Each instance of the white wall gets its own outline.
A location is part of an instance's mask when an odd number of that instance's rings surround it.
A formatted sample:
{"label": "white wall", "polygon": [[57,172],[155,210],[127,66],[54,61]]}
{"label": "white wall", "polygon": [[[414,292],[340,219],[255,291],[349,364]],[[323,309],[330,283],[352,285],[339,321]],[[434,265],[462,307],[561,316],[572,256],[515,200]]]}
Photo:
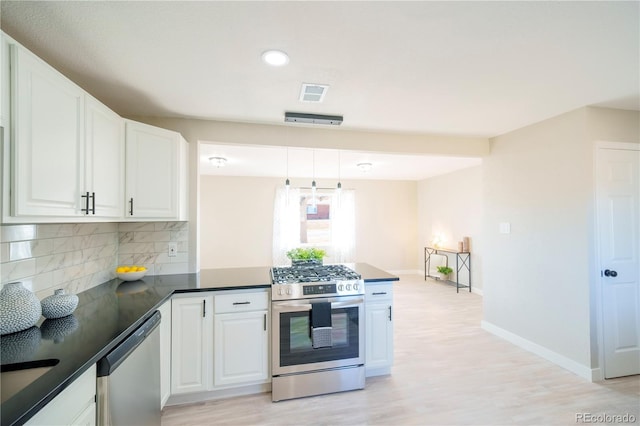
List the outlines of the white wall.
{"label": "white wall", "polygon": [[[483,215],[482,198],[482,166],[477,166],[424,180],[418,183],[418,250],[420,258],[420,269],[424,270],[424,246],[431,246],[434,235],[439,234],[445,238],[444,246],[453,249],[457,249],[457,243],[465,236],[470,237],[470,245],[472,269],[472,289],[477,292],[482,293],[482,260],[483,256],[482,243],[482,219]],[[455,271],[455,255],[449,255],[449,264]],[[466,283],[467,278],[461,271],[461,283]]]}
{"label": "white wall", "polygon": [[[282,179],[271,178],[202,176],[200,180],[201,190],[200,228],[201,242],[201,269],[250,266],[269,266],[272,262],[272,244],[273,206],[276,186],[284,184]],[[417,243],[416,226],[416,183],[405,181],[355,181],[343,181],[343,187],[356,189],[356,261],[369,263],[385,270],[402,270],[415,269],[417,258],[414,248]],[[292,186],[308,186],[310,182],[298,179],[291,179]],[[332,187],[335,183],[318,180],[318,187]]]}
{"label": "white wall", "polygon": [[[606,137],[608,132],[621,125],[612,136],[638,136],[638,113],[584,108],[491,139],[491,155],[485,158],[483,165],[484,232],[483,236],[484,266],[484,319],[487,326],[514,336],[559,363],[586,377],[594,366],[591,345],[593,336],[590,303],[594,269],[589,265],[593,258],[594,242],[593,234],[594,198],[593,165],[594,135]],[[508,222],[511,226],[511,234],[497,233],[500,222]]]}

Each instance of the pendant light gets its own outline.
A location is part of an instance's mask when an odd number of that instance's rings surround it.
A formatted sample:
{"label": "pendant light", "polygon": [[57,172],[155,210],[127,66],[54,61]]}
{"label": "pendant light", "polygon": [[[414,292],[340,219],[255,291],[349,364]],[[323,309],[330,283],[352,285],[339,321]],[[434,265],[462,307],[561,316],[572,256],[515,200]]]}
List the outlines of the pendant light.
{"label": "pendant light", "polygon": [[338,181],[336,189],[336,191],[339,195],[340,193],[342,188],[341,179],[341,153],[342,152],[338,151]]}
{"label": "pendant light", "polygon": [[316,192],[317,186],[316,188],[315,173],[315,150],[312,150],[312,157],[313,165],[312,163],[313,178],[311,190],[312,190],[312,205],[315,209],[316,205]]}
{"label": "pendant light", "polygon": [[285,196],[286,204],[288,207],[289,203],[290,181],[289,178],[289,161],[288,146],[286,149],[286,171],[285,192]]}

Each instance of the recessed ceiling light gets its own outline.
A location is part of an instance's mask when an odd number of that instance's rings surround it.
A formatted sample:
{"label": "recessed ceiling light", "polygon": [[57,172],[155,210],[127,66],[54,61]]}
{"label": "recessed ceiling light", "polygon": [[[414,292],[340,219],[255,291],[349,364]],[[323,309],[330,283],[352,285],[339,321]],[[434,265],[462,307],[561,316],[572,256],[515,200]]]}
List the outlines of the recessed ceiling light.
{"label": "recessed ceiling light", "polygon": [[209,162],[210,160],[211,164],[218,168],[223,167],[226,165],[227,161],[227,159],[223,157],[209,157]]}
{"label": "recessed ceiling light", "polygon": [[276,50],[265,51],[262,55],[262,60],[266,63],[272,66],[283,66],[289,63],[289,59],[288,55],[284,52]]}
{"label": "recessed ceiling light", "polygon": [[372,163],[358,163],[357,166],[362,172],[366,172],[370,171],[372,167]]}

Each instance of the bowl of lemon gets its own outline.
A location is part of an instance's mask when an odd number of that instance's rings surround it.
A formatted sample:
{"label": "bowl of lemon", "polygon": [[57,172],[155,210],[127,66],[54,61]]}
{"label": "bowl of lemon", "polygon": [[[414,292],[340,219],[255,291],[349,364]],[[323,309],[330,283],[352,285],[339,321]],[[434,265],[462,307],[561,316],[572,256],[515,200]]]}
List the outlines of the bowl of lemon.
{"label": "bowl of lemon", "polygon": [[121,279],[125,281],[133,281],[141,279],[146,274],[147,270],[144,266],[139,266],[134,265],[130,266],[118,266],[116,269],[116,275]]}

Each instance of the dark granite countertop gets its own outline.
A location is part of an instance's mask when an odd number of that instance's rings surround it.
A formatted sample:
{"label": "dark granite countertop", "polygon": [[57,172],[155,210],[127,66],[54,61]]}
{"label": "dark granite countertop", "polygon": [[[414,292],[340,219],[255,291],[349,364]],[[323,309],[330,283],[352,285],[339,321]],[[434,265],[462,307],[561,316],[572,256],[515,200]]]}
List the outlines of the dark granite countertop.
{"label": "dark granite countertop", "polygon": [[[0,337],[1,361],[2,365],[48,359],[58,359],[59,363],[49,371],[9,399],[2,398],[0,424],[5,426],[23,424],[56,396],[92,365],[109,352],[140,325],[159,307],[175,293],[266,288],[271,288],[270,267],[252,267],[202,270],[199,274],[149,276],[135,282],[125,282],[115,279],[78,294],[79,298],[78,308],[71,316],[55,320],[46,320],[27,330]],[[365,282],[388,281],[398,281],[397,277],[364,263],[347,264],[361,274]]]}

